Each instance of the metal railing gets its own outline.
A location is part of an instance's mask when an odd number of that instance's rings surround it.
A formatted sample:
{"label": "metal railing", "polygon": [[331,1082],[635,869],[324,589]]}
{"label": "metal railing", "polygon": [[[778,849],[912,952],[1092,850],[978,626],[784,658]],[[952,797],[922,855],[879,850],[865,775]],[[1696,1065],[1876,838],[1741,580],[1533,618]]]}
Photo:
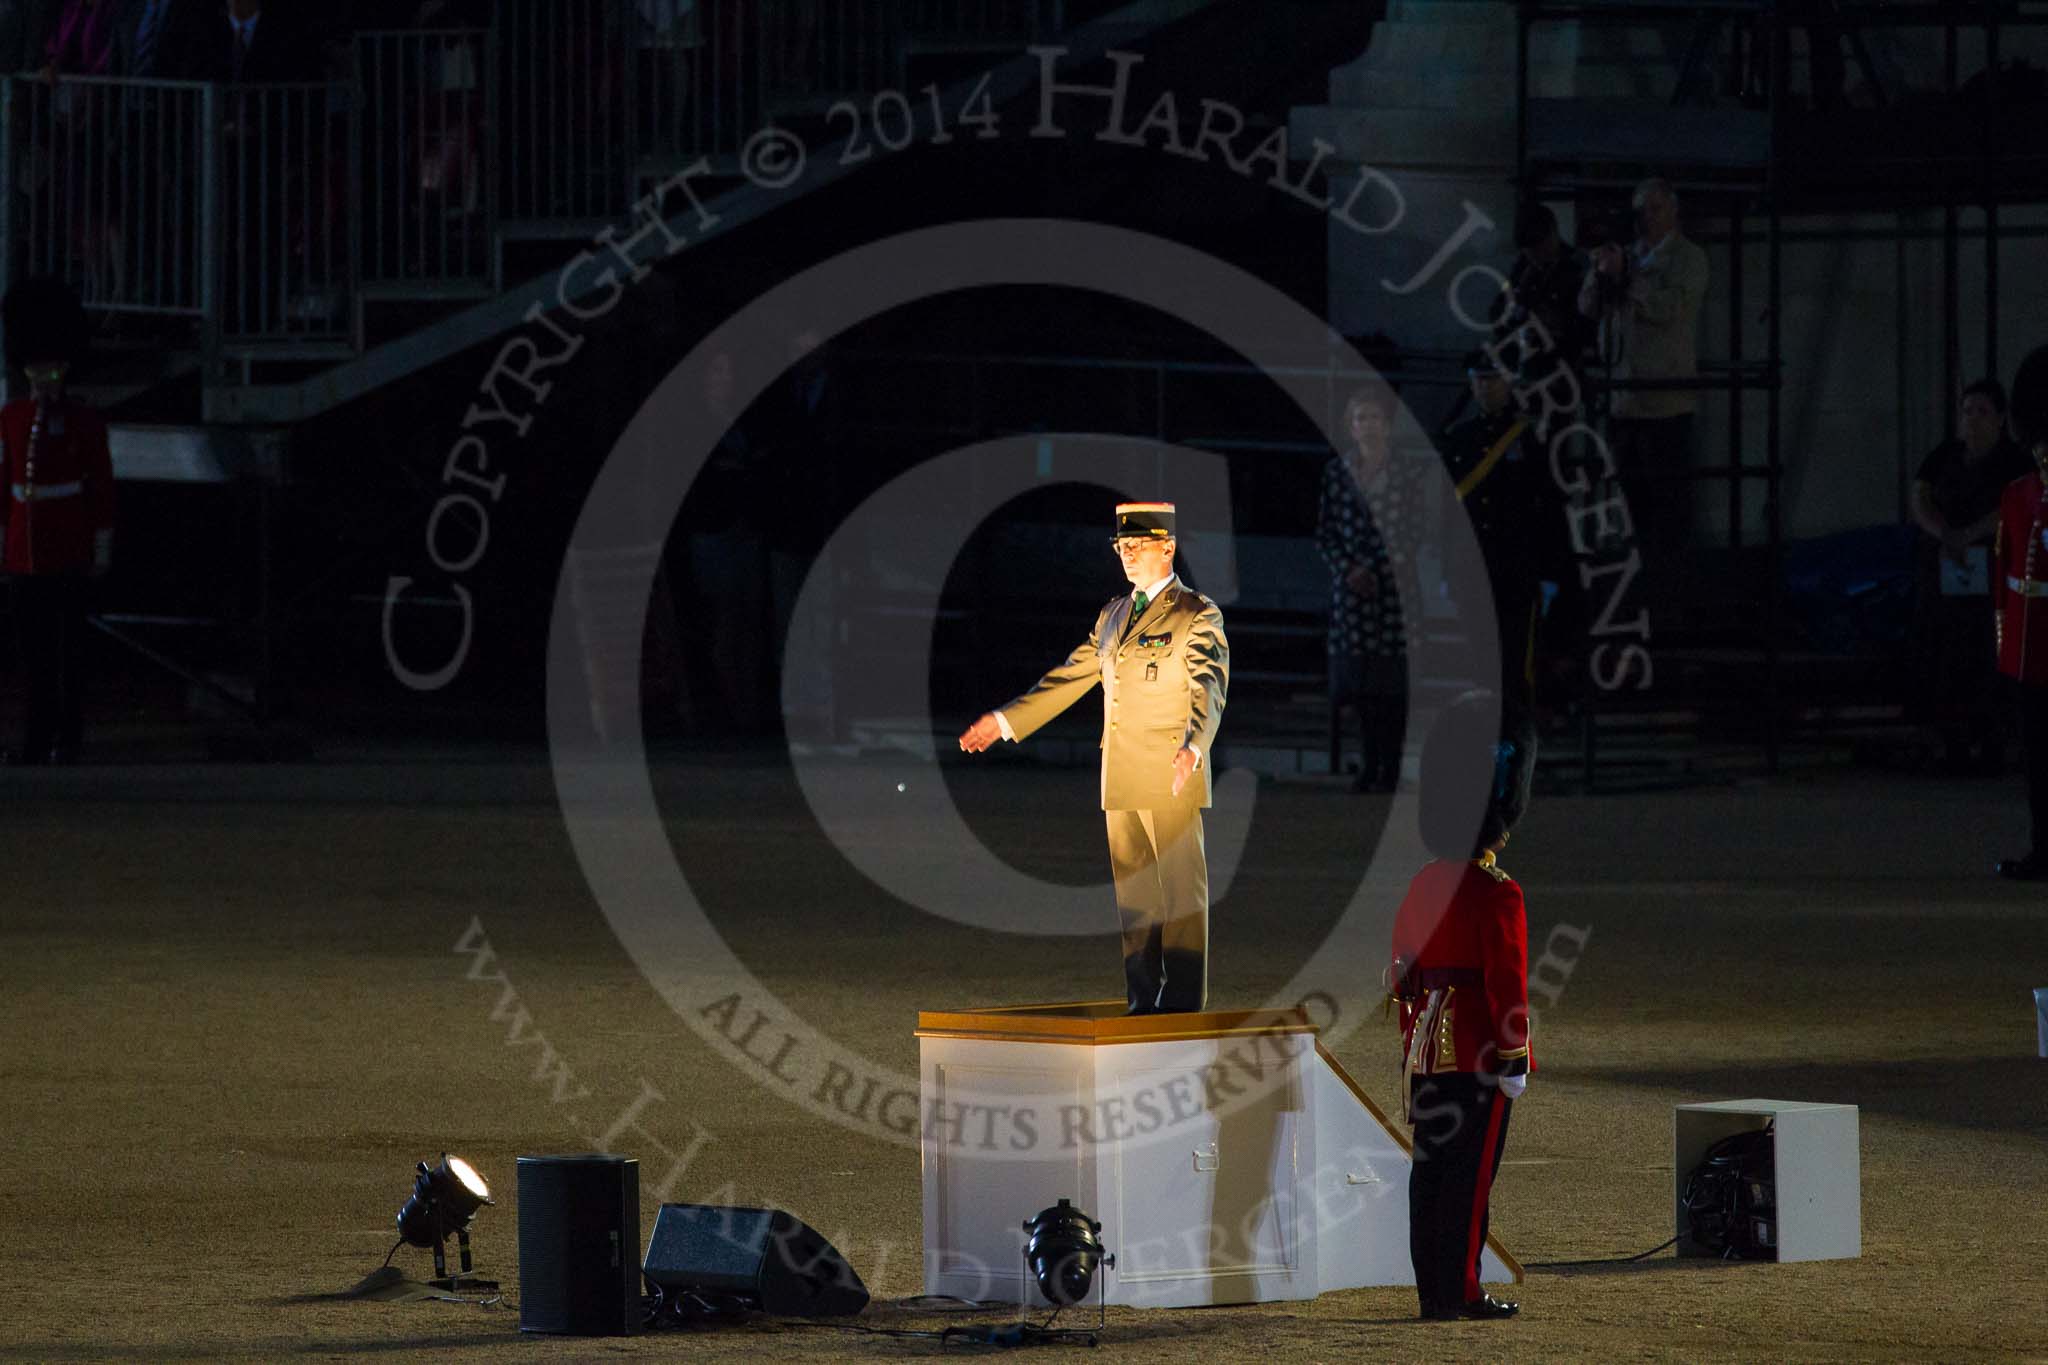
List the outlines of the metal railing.
{"label": "metal railing", "polygon": [[298,341],[341,342],[353,337],[353,300],[356,278],[353,232],[357,100],[349,84],[295,83],[220,87],[215,106],[221,115],[215,138],[221,208],[219,330],[225,343]]}
{"label": "metal railing", "polygon": [[240,86],[117,78],[0,76],[0,271],[65,277],[92,310],[199,317],[208,347],[244,358],[315,358],[359,344],[361,286],[425,298],[483,292],[496,282],[501,243],[512,236],[557,235],[617,219],[646,188],[703,156],[731,174],[750,135],[772,122],[831,119],[837,102],[894,89],[911,50],[1032,41],[1063,23],[1063,0],[500,0],[488,29],[374,30],[355,34],[353,78],[347,82]]}
{"label": "metal railing", "polygon": [[989,43],[1027,42],[1049,37],[1065,29],[1064,0],[897,0],[901,7],[900,29],[915,42],[954,41]]}
{"label": "metal railing", "polygon": [[338,342],[350,337],[355,271],[351,231],[354,91],[349,85],[210,86],[198,83],[82,78],[0,77],[0,149],[8,192],[0,211],[0,256],[10,273],[54,275],[72,283],[87,306],[98,311],[187,315],[209,319],[223,343]]}
{"label": "metal railing", "polygon": [[441,288],[480,287],[492,277],[491,226],[494,183],[491,92],[495,87],[484,78],[491,59],[488,31],[479,29],[362,32],[356,35],[356,78],[362,94],[360,256],[365,285],[428,284]]}
{"label": "metal railing", "polygon": [[495,7],[495,35],[489,78],[501,93],[502,122],[495,130],[500,150],[502,214],[512,220],[598,219],[610,217],[631,198],[636,171],[632,132],[638,119],[632,83],[636,64],[633,28],[637,8],[610,0],[505,0]]}
{"label": "metal railing", "polygon": [[764,114],[769,120],[794,111],[817,112],[848,94],[880,91],[897,83],[900,67],[900,29],[897,14],[901,1],[880,3],[864,0],[777,0],[753,9],[760,25],[759,82],[765,98]]}
{"label": "metal railing", "polygon": [[701,156],[729,168],[753,133],[766,123],[826,114],[840,98],[883,91],[900,82],[905,52],[913,46],[1018,44],[1051,35],[1063,24],[1063,0],[635,0],[501,0],[495,18],[491,84],[499,92],[500,212],[507,221],[540,223],[601,218],[621,211],[642,188]]}
{"label": "metal railing", "polygon": [[760,24],[750,6],[685,0],[647,0],[637,8],[634,30],[631,95],[634,105],[633,127],[643,175],[659,178],[699,156],[734,157],[763,119]]}
{"label": "metal railing", "polygon": [[88,307],[106,311],[201,315],[209,310],[208,273],[218,201],[205,192],[208,130],[217,121],[213,90],[199,83],[68,78],[59,82],[8,76],[0,79],[0,180],[7,187],[4,211],[0,211],[0,251],[26,273],[59,276],[74,283]]}

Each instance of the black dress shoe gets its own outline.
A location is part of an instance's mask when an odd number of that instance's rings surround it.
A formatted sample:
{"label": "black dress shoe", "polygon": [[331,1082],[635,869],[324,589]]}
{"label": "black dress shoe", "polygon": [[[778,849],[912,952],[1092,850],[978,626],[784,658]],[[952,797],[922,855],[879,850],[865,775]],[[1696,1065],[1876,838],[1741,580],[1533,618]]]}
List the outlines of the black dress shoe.
{"label": "black dress shoe", "polygon": [[1995,867],[1996,873],[2001,878],[2023,881],[2033,881],[2048,878],[2048,862],[2035,853],[2030,853],[2022,857],[1999,860]]}
{"label": "black dress shoe", "polygon": [[1502,1319],[1514,1316],[1519,1313],[1519,1304],[1497,1299],[1489,1295],[1483,1295],[1478,1299],[1466,1303],[1457,1311],[1457,1316],[1470,1319]]}

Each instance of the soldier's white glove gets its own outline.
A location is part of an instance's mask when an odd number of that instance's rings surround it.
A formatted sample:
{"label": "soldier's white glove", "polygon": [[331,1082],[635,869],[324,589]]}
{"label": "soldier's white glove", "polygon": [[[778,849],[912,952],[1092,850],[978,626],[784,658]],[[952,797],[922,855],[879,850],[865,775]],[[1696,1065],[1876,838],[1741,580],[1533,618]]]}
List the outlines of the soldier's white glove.
{"label": "soldier's white glove", "polygon": [[1527,1073],[1501,1077],[1499,1083],[1500,1090],[1510,1098],[1519,1098],[1526,1089],[1528,1078]]}

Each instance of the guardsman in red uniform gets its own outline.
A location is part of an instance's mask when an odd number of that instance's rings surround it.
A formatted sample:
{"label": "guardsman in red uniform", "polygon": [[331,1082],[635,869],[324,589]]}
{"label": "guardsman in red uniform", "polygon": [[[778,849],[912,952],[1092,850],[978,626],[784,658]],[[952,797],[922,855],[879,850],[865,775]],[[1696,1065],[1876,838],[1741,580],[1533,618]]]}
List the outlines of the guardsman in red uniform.
{"label": "guardsman in red uniform", "polygon": [[2015,376],[2007,418],[2015,441],[2032,454],[2035,470],[2008,483],[2002,496],[1994,550],[1991,590],[1996,617],[1998,668],[2009,681],[2020,712],[2027,773],[2032,842],[2026,855],[1998,862],[1998,875],[2018,880],[2048,879],[2048,502],[2044,502],[2044,478],[2048,478],[2048,347],[2039,347],[2026,357]]}
{"label": "guardsman in red uniform", "polygon": [[68,287],[52,279],[27,279],[10,291],[2,306],[8,364],[27,373],[31,395],[0,408],[0,571],[9,577],[12,610],[28,684],[24,745],[8,757],[19,763],[69,762],[76,756],[81,732],[82,659],[88,582],[105,573],[110,557],[114,497],[107,428],[97,412],[65,396],[64,377],[85,349],[86,325],[82,308]]}
{"label": "guardsman in red uniform", "polygon": [[1536,732],[1515,710],[1504,718],[1497,698],[1478,692],[1460,699],[1438,719],[1423,749],[1419,817],[1424,844],[1436,857],[1414,879],[1395,919],[1389,980],[1403,1035],[1405,1112],[1415,1131],[1409,1185],[1410,1249],[1424,1319],[1503,1318],[1518,1313],[1518,1305],[1488,1296],[1479,1283],[1480,1258],[1487,1239],[1489,1194],[1504,1148],[1510,1112],[1531,1071],[1527,930],[1522,891],[1494,860],[1527,804],[1535,764]]}

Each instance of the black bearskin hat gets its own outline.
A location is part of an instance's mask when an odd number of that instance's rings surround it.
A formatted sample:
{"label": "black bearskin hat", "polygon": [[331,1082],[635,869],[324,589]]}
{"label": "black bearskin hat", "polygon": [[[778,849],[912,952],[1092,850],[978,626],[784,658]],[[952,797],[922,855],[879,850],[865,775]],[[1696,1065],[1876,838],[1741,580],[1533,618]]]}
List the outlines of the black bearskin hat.
{"label": "black bearskin hat", "polygon": [[1420,760],[1419,829],[1425,847],[1437,857],[1461,860],[1472,858],[1499,840],[1518,822],[1528,807],[1536,763],[1537,737],[1533,722],[1517,707],[1504,704],[1491,693],[1474,691],[1460,697],[1438,717],[1425,742]]}
{"label": "black bearskin hat", "polygon": [[0,328],[4,328],[5,359],[11,369],[20,370],[30,364],[58,362],[74,367],[85,355],[90,329],[83,307],[71,287],[55,277],[39,276],[24,279],[9,289],[0,305]]}
{"label": "black bearskin hat", "polygon": [[2037,443],[2048,441],[2048,344],[2033,350],[2024,358],[2015,374],[2010,394],[2009,420],[2015,439],[2028,451]]}

